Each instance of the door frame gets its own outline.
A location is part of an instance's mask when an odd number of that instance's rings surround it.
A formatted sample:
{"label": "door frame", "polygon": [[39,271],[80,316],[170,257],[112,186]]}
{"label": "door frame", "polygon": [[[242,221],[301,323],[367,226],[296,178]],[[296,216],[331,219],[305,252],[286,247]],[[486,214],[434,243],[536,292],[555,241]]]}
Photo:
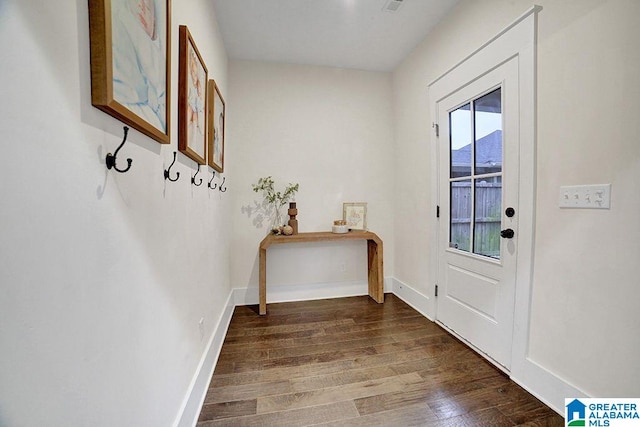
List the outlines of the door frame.
{"label": "door frame", "polygon": [[[533,369],[528,358],[530,317],[531,287],[533,270],[536,182],[536,50],[537,14],[542,8],[538,6],[533,6],[506,28],[428,85],[430,116],[435,122],[438,102],[460,88],[475,80],[511,58],[518,58],[519,125],[520,162],[518,183],[519,203],[518,247],[516,259],[515,299],[511,365],[510,375],[528,382],[530,376],[535,376],[537,369]],[[440,206],[439,181],[440,177],[439,152],[439,139],[437,135],[437,123],[433,123],[431,138],[431,171],[432,213]],[[432,255],[430,262],[430,295],[435,295],[440,257],[438,246],[439,238],[439,219],[430,222],[430,247]],[[437,301],[430,297],[428,311],[435,317]]]}
{"label": "door frame", "polygon": [[[519,184],[519,94],[517,58],[512,57],[471,82],[438,101],[439,139],[439,172],[440,208],[438,253],[438,284],[439,288],[435,316],[436,322],[466,342],[502,370],[508,372],[511,366],[514,315],[517,250],[519,241],[518,216],[520,211],[518,198]],[[499,228],[494,232],[508,228],[516,230],[514,239],[501,238],[498,234],[500,253],[497,259],[475,252],[473,245],[461,251],[449,248],[452,240],[451,209],[453,204],[450,195],[454,190],[449,186],[452,181],[462,180],[470,185],[469,192],[472,201],[477,194],[472,183],[485,179],[486,173],[478,172],[470,163],[468,172],[459,177],[452,177],[449,169],[453,149],[450,145],[451,112],[465,105],[469,106],[469,119],[474,121],[472,104],[478,99],[497,89],[501,90],[502,153],[499,219]],[[463,288],[468,290],[472,288],[479,292],[481,288],[488,292],[481,294],[493,301],[486,306],[473,304],[476,299],[465,300]],[[510,218],[503,212],[508,205],[514,207],[517,214]],[[475,205],[470,202],[470,227],[475,221]],[[479,140],[475,134],[469,134],[470,142]],[[474,231],[469,231],[469,243],[474,240]],[[459,274],[466,275],[463,279]]]}

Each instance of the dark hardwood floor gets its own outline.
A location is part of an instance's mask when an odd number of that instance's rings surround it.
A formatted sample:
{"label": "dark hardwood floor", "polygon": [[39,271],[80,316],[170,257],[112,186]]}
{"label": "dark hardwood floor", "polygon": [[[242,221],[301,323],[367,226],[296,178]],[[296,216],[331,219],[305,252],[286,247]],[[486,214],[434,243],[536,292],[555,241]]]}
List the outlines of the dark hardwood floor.
{"label": "dark hardwood floor", "polygon": [[236,307],[199,419],[198,427],[217,426],[304,426],[309,425],[344,426],[564,426],[563,419],[466,346],[393,295],[385,294],[385,304],[378,304],[366,296],[268,305],[268,316],[257,316],[257,306]]}

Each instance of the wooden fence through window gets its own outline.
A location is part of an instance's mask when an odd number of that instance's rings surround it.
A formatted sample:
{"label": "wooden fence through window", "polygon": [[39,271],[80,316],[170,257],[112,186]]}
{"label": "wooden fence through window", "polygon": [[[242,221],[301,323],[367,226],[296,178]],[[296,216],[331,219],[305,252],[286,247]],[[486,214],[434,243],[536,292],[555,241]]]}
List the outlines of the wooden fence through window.
{"label": "wooden fence through window", "polygon": [[473,227],[474,239],[474,253],[496,258],[500,257],[500,246],[502,183],[476,180],[475,189],[475,217],[472,219],[472,199],[471,195],[472,189],[471,180],[452,182],[450,202],[451,210],[450,240],[452,245],[457,245],[458,249],[471,252],[471,233]]}

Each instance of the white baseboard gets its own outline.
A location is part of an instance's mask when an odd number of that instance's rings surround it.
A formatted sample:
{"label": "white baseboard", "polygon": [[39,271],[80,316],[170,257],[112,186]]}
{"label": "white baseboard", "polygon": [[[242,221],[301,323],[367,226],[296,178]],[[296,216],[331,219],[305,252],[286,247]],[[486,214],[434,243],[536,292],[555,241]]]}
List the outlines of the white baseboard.
{"label": "white baseboard", "polygon": [[520,363],[517,369],[513,367],[510,378],[538,399],[562,416],[565,414],[564,401],[565,398],[572,398],[591,397],[554,373],[553,373],[527,357],[524,361]]}
{"label": "white baseboard", "polygon": [[434,320],[430,314],[428,309],[430,302],[430,298],[406,284],[395,278],[389,278],[390,291],[409,305],[421,314],[430,320]]}
{"label": "white baseboard", "polygon": [[229,293],[224,310],[206,346],[195,374],[192,380],[177,417],[173,424],[174,427],[192,427],[196,425],[220,352],[232,317],[235,306],[234,292],[233,290]]}
{"label": "white baseboard", "polygon": [[[270,285],[267,290],[267,303],[302,301],[332,298],[366,295],[368,294],[368,283],[365,281],[349,281],[345,282],[323,283],[304,285],[290,285],[274,286]],[[251,305],[259,303],[259,292],[258,288],[236,288],[234,291],[236,305]]]}

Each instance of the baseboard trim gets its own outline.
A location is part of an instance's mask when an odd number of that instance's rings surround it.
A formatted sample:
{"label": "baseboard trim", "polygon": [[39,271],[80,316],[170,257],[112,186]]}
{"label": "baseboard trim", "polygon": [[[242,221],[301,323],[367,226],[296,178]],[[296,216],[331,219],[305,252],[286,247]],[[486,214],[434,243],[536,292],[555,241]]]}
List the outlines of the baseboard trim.
{"label": "baseboard trim", "polygon": [[[368,283],[365,281],[344,281],[346,282],[322,283],[303,285],[293,285],[269,286],[267,292],[267,303],[303,301],[366,295],[368,294]],[[258,288],[235,288],[235,305],[253,305],[259,303],[259,293]]]}
{"label": "baseboard trim", "polygon": [[524,361],[520,363],[517,369],[513,369],[510,376],[512,380],[559,414],[564,417],[565,413],[564,402],[565,398],[574,398],[592,397],[587,394],[552,372],[527,357]]}
{"label": "baseboard trim", "polygon": [[229,293],[224,310],[210,338],[201,358],[197,369],[188,389],[188,391],[173,425],[175,427],[192,427],[196,425],[214,370],[235,308],[234,289]]}
{"label": "baseboard trim", "polygon": [[428,309],[430,302],[430,298],[403,282],[393,277],[389,278],[390,290],[392,293],[401,299],[425,317],[432,321],[435,321],[429,314]]}

